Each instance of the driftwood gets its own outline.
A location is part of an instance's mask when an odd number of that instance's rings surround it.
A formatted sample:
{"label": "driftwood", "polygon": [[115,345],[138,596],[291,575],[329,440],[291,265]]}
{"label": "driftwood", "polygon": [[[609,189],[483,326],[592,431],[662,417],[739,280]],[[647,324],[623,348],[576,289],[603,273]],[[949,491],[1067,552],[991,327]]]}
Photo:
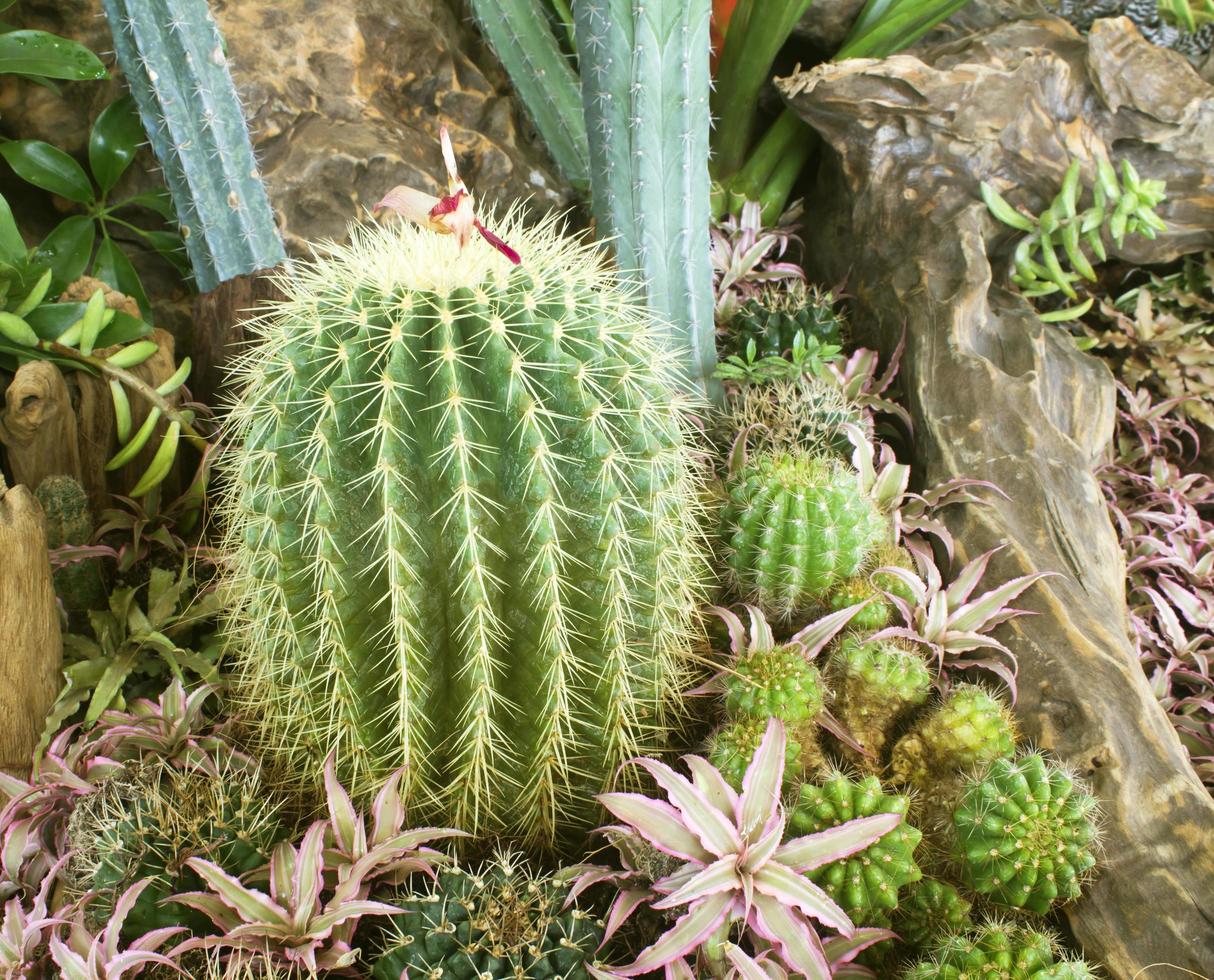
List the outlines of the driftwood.
{"label": "driftwood", "polygon": [[[0,436],[14,480],[35,490],[45,476],[66,475],[76,478],[85,489],[95,515],[110,507],[110,493],[126,493],[137,481],[153,456],[167,423],[162,420],[146,447],[133,461],[110,475],[104,467],[117,448],[111,395],[105,380],[79,371],[64,371],[50,362],[32,361],[19,367],[5,394],[5,407],[0,413]],[[150,337],[160,349],[147,361],[130,372],[153,387],[170,377],[176,369],[173,336],[157,328]],[[137,394],[129,395],[133,432],[145,421],[150,407]],[[165,482],[163,494],[170,497],[180,485],[176,471]],[[100,350],[97,355],[103,357],[112,351]]]}
{"label": "driftwood", "polygon": [[223,282],[215,290],[198,296],[195,301],[193,342],[194,364],[191,381],[192,391],[197,399],[207,404],[218,404],[222,399],[226,379],[224,367],[231,358],[239,355],[248,341],[242,324],[245,317],[267,301],[284,298],[273,277],[277,270],[264,270]]}
{"label": "driftwood", "polygon": [[1019,602],[1039,614],[1010,623],[1003,637],[1019,657],[1019,715],[1027,738],[1060,756],[1089,778],[1105,809],[1105,848],[1099,874],[1065,913],[1078,941],[1119,980],[1210,975],[1214,967],[1214,802],[1196,777],[1178,738],[1149,688],[1128,636],[1123,557],[1093,473],[1107,448],[1114,421],[1113,379],[1102,361],[1078,351],[1063,329],[1040,322],[1027,302],[1007,285],[1008,251],[1016,236],[989,216],[979,197],[979,181],[990,180],[1013,201],[1039,214],[1056,192],[1071,158],[1082,159],[1090,183],[1097,157],[1129,158],[1144,176],[1167,178],[1170,199],[1160,211],[1170,228],[1157,242],[1128,238],[1120,256],[1143,264],[1214,246],[1214,91],[1181,58],[1145,43],[1127,19],[1100,21],[1086,40],[1057,18],[1014,22],[917,54],[823,66],[780,82],[785,97],[831,148],[808,212],[813,215],[811,270],[827,282],[847,273],[856,298],[858,339],[891,350],[905,330],[902,377],[915,424],[915,454],[927,486],[956,476],[991,480],[1011,499],[956,511],[953,523],[962,559],[1006,543],[987,573],[993,583],[1039,569],[1062,573],[1039,583]]}
{"label": "driftwood", "polygon": [[0,637],[0,718],[0,769],[15,775],[28,775],[33,751],[42,732],[46,716],[57,695],[61,678],[62,649],[59,623],[41,508],[27,487],[8,488],[0,476]]}

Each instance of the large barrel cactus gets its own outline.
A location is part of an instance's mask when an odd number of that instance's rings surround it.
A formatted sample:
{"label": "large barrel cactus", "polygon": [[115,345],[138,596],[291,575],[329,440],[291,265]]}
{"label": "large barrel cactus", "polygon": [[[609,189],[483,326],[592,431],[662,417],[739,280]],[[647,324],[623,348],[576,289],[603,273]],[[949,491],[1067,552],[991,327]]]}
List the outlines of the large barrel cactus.
{"label": "large barrel cactus", "polygon": [[501,231],[524,257],[515,267],[480,240],[466,246],[413,225],[355,227],[350,245],[330,247],[282,281],[287,298],[250,325],[258,340],[237,370],[244,390],[234,408],[227,512],[233,618],[228,629],[240,658],[238,691],[267,751],[284,771],[315,779],[333,751],[344,782],[367,794],[383,776],[404,765],[403,791],[414,818],[546,844],[595,820],[594,797],[625,759],[660,746],[696,631],[696,611],[706,572],[699,517],[701,491],[695,455],[685,441],[687,401],[677,375],[678,354],[664,351],[650,317],[592,249],[564,237],[551,219],[529,229],[508,216]]}

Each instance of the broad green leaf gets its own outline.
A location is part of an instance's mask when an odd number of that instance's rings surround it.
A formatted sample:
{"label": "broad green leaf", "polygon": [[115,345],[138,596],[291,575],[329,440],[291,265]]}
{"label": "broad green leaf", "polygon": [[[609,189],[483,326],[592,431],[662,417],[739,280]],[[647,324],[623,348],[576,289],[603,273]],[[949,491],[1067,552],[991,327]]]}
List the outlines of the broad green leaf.
{"label": "broad green leaf", "polygon": [[130,674],[137,667],[137,653],[133,651],[116,657],[109,662],[104,674],[95,687],[85,719],[86,724],[93,724],[106,709],[112,706],[120,695],[122,686]]}
{"label": "broad green leaf", "polygon": [[132,97],[127,95],[108,106],[99,114],[91,130],[88,149],[89,162],[94,178],[103,192],[107,193],[113,188],[136,155],[139,146],[145,139],[145,134]]}
{"label": "broad green leaf", "polygon": [[96,231],[93,219],[83,214],[67,218],[56,227],[36,249],[36,257],[46,261],[54,272],[56,286],[61,290],[83,275],[91,256]]}
{"label": "broad green leaf", "polygon": [[56,147],[43,141],[26,139],[0,144],[0,154],[23,180],[52,193],[82,204],[92,203],[94,199],[94,189],[84,169],[68,154]]}
{"label": "broad green leaf", "polygon": [[135,299],[144,319],[151,321],[150,303],[137,273],[129,259],[113,239],[108,237],[103,239],[94,259],[92,274],[118,291]]}
{"label": "broad green leaf", "polygon": [[0,72],[77,81],[101,79],[107,77],[104,65],[92,51],[75,41],[38,30],[18,30],[0,35]]}
{"label": "broad green leaf", "polygon": [[171,198],[166,188],[162,188],[155,190],[142,192],[117,202],[116,206],[123,206],[132,205],[145,207],[154,211],[162,217],[169,221],[175,220],[175,213]]}
{"label": "broad green leaf", "polygon": [[14,219],[9,205],[6,199],[0,194],[0,260],[9,263],[15,263],[24,258],[27,252],[27,248]]}

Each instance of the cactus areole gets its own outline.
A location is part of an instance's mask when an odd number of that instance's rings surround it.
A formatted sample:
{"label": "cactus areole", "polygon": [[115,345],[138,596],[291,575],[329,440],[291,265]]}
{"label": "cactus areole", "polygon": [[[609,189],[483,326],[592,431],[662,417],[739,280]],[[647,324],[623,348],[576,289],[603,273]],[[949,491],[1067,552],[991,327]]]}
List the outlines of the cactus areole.
{"label": "cactus areole", "polygon": [[698,629],[696,611],[706,575],[697,464],[685,438],[687,397],[677,375],[679,358],[657,342],[662,332],[594,250],[564,237],[553,219],[528,228],[510,214],[495,225],[522,257],[519,265],[477,237],[467,242],[407,223],[354,227],[350,244],[329,247],[281,281],[287,298],[248,325],[258,341],[237,368],[244,389],[232,413],[226,508],[232,617],[227,627],[239,658],[238,694],[267,754],[299,780],[318,780],[327,754],[334,750],[343,781],[368,793],[395,768],[407,767],[401,788],[413,820],[511,836],[542,847],[594,824],[595,798],[626,759],[660,748]]}

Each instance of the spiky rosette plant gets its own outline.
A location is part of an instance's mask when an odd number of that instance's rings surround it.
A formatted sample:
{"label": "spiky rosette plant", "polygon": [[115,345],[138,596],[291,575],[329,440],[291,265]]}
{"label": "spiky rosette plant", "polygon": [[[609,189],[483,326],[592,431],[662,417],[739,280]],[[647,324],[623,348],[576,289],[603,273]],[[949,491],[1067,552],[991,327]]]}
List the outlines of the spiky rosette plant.
{"label": "spiky rosette plant", "polygon": [[1048,977],[1065,978],[1092,977],[1091,968],[1081,962],[1060,960],[1057,940],[1052,934],[1023,927],[1010,922],[993,920],[985,922],[974,934],[947,936],[937,944],[933,957],[915,964],[905,975],[906,980],[970,980],[976,978],[995,980],[1044,980]]}
{"label": "spiky rosette plant", "polygon": [[[504,832],[543,846],[594,821],[594,797],[626,759],[660,747],[691,644],[706,566],[698,523],[701,497],[696,464],[687,444],[678,360],[654,339],[663,332],[595,250],[564,236],[554,218],[526,227],[516,211],[499,228],[522,258],[476,220],[450,158],[453,192],[420,216],[429,226],[355,226],[348,245],[333,246],[280,281],[286,298],[249,326],[258,341],[235,371],[244,391],[232,412],[228,550],[233,570],[227,584],[236,609],[227,629],[240,655],[238,693],[261,747],[284,772],[315,781],[332,749],[343,781],[365,795],[399,766],[406,769],[401,788],[412,817],[476,832]],[[417,192],[397,188],[389,204],[408,214]],[[471,237],[473,223],[496,248]]]}
{"label": "spiky rosette plant", "polygon": [[1079,898],[1082,882],[1096,864],[1095,851],[1098,845],[1097,802],[1065,767],[1047,760],[1040,752],[1034,752],[1015,759],[996,759],[981,776],[970,780],[953,813],[955,837],[953,856],[960,864],[965,883],[997,904],[1046,914],[1053,905]]}
{"label": "spiky rosette plant", "polygon": [[926,702],[931,692],[932,677],[923,656],[892,641],[872,641],[853,634],[842,639],[830,659],[829,674],[835,693],[832,709],[854,739],[868,751],[873,764],[881,757],[894,726],[902,715]]}
{"label": "spiky rosette plant", "polygon": [[537,980],[590,980],[588,969],[604,936],[604,925],[593,913],[566,901],[570,889],[533,872],[519,854],[498,853],[480,869],[469,870],[456,866],[443,870],[428,891],[402,895],[393,901],[405,914],[390,921],[384,950],[374,965],[374,980],[397,980],[402,976],[439,976],[453,980],[511,980],[528,977]]}
{"label": "spiky rosette plant", "polygon": [[110,778],[77,805],[69,821],[67,840],[72,852],[64,875],[71,893],[94,895],[89,912],[99,923],[110,917],[117,899],[135,882],[148,882],[128,911],[127,921],[133,934],[190,922],[205,925],[206,921],[177,906],[160,904],[169,894],[199,885],[198,879],[183,866],[190,857],[206,857],[238,876],[265,863],[276,840],[286,832],[279,818],[280,802],[267,792],[256,770],[246,768],[224,769],[217,778],[200,769],[182,770],[161,762],[141,766],[130,765],[125,772]]}
{"label": "spiky rosette plant", "polygon": [[953,782],[959,773],[975,770],[997,759],[1012,756],[1015,752],[1017,732],[1013,716],[1005,703],[980,685],[960,684],[955,686],[938,706],[895,744],[891,759],[891,773],[895,781],[909,783],[926,792],[938,793]]}
{"label": "spiky rosette plant", "polygon": [[[810,879],[821,886],[845,911],[855,924],[867,926],[888,926],[890,914],[898,907],[900,890],[923,876],[913,854],[922,839],[921,831],[903,821],[864,850],[808,872]],[[854,819],[888,813],[906,815],[909,804],[907,796],[885,793],[876,777],[852,778],[836,770],[820,783],[802,785],[794,803],[788,812],[788,833],[799,835],[819,833]]]}
{"label": "spiky rosette plant", "polygon": [[904,892],[893,918],[893,927],[903,942],[913,947],[923,948],[940,938],[973,930],[974,924],[969,914],[973,904],[961,894],[953,884],[933,878],[925,877],[909,885]]}
{"label": "spiky rosette plant", "polygon": [[861,491],[859,474],[839,459],[798,450],[763,451],[747,457],[743,436],[732,454],[726,489],[729,494],[721,513],[721,534],[726,547],[725,562],[735,593],[783,621],[818,604],[839,583],[857,574],[888,533],[888,525],[870,498]]}

